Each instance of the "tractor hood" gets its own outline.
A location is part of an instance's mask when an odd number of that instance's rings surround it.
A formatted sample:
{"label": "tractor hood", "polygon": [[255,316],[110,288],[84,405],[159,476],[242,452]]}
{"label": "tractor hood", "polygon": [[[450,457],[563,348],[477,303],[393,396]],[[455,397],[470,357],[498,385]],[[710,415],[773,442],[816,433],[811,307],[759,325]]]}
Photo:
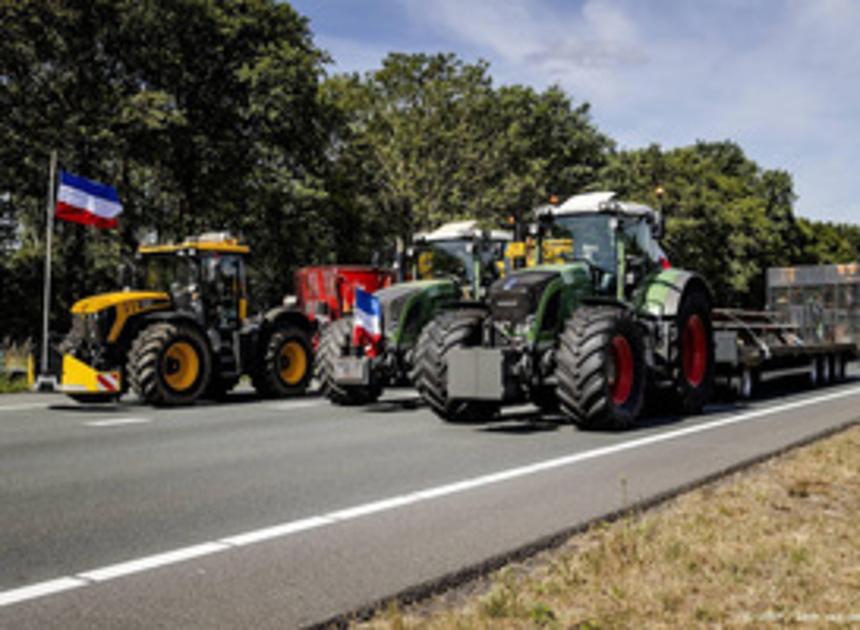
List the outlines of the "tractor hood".
{"label": "tractor hood", "polygon": [[96,313],[108,308],[121,304],[144,301],[161,302],[169,302],[170,298],[168,294],[163,292],[147,291],[123,291],[119,292],[110,292],[88,297],[78,301],[72,306],[71,311],[74,314],[89,314]]}
{"label": "tractor hood", "polygon": [[410,310],[410,304],[419,303],[422,294],[433,295],[440,293],[449,293],[454,294],[460,292],[451,280],[435,279],[431,280],[412,281],[400,283],[377,291],[373,294],[379,299],[383,314],[383,323],[385,336],[390,338],[398,335],[401,322],[406,311]]}

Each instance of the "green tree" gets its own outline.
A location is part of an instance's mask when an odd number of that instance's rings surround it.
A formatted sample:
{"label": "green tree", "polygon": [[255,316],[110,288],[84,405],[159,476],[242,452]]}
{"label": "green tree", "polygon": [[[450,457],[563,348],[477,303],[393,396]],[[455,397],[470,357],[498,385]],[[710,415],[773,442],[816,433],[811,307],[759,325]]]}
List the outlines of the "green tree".
{"label": "green tree", "polygon": [[[2,209],[19,226],[20,248],[4,264],[12,275],[21,275],[41,255],[48,154],[57,148],[64,169],[117,185],[125,208],[118,237],[71,224],[57,224],[56,315],[62,319],[74,298],[116,286],[118,263],[130,260],[141,236],[154,233],[164,241],[208,229],[242,231],[255,245],[252,274],[264,302],[279,299],[290,285],[292,269],[325,248],[333,218],[322,205],[330,115],[326,113],[317,93],[325,56],[313,44],[307,24],[288,4],[267,0],[0,0],[0,21],[5,27],[0,45],[0,173]],[[35,287],[28,286],[22,302],[38,313]],[[309,224],[320,225],[315,232],[304,228]]]}
{"label": "green tree", "polygon": [[359,237],[344,240],[351,248],[338,254],[347,256],[374,246],[361,238],[362,233],[375,240],[382,234],[406,239],[415,231],[429,229],[454,218],[475,217],[492,223],[546,201],[551,193],[573,193],[592,179],[605,161],[611,142],[590,123],[588,105],[573,107],[569,98],[556,86],[541,93],[520,85],[493,89],[486,62],[468,64],[451,54],[425,55],[390,54],[376,72],[331,77],[324,86],[328,98],[341,114],[331,188],[334,205],[350,220],[349,227]]}

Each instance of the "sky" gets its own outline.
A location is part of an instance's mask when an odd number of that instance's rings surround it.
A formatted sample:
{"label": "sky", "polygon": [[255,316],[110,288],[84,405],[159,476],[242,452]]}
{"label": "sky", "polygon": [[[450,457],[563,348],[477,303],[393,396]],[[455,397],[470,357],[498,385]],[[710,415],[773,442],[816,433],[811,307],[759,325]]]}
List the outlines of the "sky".
{"label": "sky", "polygon": [[558,83],[576,103],[590,102],[595,123],[624,149],[644,147],[656,142],[665,148],[689,145],[698,140],[735,140],[763,168],[788,170],[794,177],[797,214],[814,219],[860,224],[860,0],[293,0],[292,5],[309,19],[316,43],[334,59],[329,72],[373,70],[388,52],[453,52],[467,61],[487,60],[496,84],[521,83],[541,89]]}

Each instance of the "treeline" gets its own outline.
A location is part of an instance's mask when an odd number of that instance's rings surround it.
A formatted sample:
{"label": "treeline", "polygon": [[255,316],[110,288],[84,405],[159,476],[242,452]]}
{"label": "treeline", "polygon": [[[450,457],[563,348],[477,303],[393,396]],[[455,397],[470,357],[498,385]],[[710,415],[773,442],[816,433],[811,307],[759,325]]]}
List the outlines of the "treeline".
{"label": "treeline", "polygon": [[378,70],[362,75],[325,75],[326,53],[315,46],[306,21],[287,4],[266,0],[63,0],[0,0],[0,112],[0,333],[20,337],[36,333],[40,308],[48,154],[57,149],[63,169],[116,185],[125,207],[118,232],[104,233],[73,224],[58,223],[55,241],[55,327],[64,328],[70,303],[81,296],[117,287],[120,266],[132,264],[134,251],[142,239],[172,240],[206,230],[231,230],[252,244],[251,281],[259,305],[272,304],[290,290],[292,271],[305,263],[368,262],[414,232],[453,218],[478,217],[492,223],[512,215],[521,216],[553,194],[564,196],[607,187],[653,205],[656,186],[666,188],[667,249],[675,264],[703,271],[724,303],[757,305],[766,266],[857,260],[860,228],[816,223],[793,217],[793,185],[789,173],[761,169],[732,142],[701,143],[681,149],[623,151],[591,121],[589,107],[554,87],[541,92],[525,86],[494,86],[487,63],[468,64],[452,55],[389,55]]}

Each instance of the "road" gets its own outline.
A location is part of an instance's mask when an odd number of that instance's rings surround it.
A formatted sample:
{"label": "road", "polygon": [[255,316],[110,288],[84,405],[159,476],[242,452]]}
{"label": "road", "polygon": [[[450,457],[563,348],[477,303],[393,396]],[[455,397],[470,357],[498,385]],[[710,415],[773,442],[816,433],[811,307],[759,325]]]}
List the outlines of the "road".
{"label": "road", "polygon": [[704,415],[688,418],[654,417],[637,430],[619,433],[581,432],[568,425],[538,420],[530,408],[507,411],[500,423],[445,425],[419,404],[413,391],[395,391],[378,404],[363,409],[337,408],[315,397],[283,401],[260,401],[240,393],[224,404],[161,411],[130,403],[101,408],[80,406],[56,395],[4,395],[0,401],[0,628],[287,628],[315,624],[417,586],[433,585],[546,540],[590,520],[677,489],[821,433],[860,420],[860,380],[854,372],[846,384],[806,391],[789,383],[770,390],[771,396],[746,404],[712,405]]}

